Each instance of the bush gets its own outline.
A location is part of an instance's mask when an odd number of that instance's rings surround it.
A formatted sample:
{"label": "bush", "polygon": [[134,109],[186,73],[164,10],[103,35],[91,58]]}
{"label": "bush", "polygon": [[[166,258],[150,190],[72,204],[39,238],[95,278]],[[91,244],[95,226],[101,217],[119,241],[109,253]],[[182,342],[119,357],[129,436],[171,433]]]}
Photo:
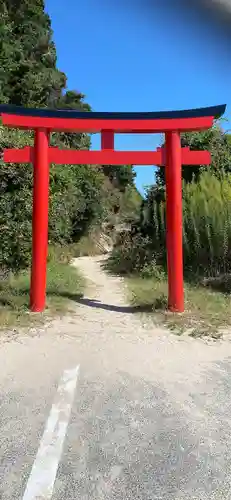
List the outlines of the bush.
{"label": "bush", "polygon": [[63,264],[69,264],[71,261],[75,256],[75,250],[74,245],[65,245],[61,246],[55,245],[57,246],[49,246],[48,253],[48,263],[57,262]]}
{"label": "bush", "polygon": [[[209,171],[202,173],[198,181],[183,184],[183,239],[184,267],[185,273],[194,277],[199,275],[212,276],[222,273],[231,272],[231,175],[228,173],[223,175],[219,178]],[[152,211],[149,206],[149,224],[146,224],[147,228],[152,240],[152,247],[158,264],[166,265],[165,224],[165,213],[160,217],[156,215],[165,212],[165,202],[158,203],[154,200],[152,206]],[[153,230],[150,233],[150,224]]]}
{"label": "bush", "polygon": [[201,177],[198,183],[192,183],[184,186],[183,213],[183,221],[184,225],[183,236],[185,271],[211,276],[221,273],[226,273],[231,271],[231,174],[224,175],[220,180],[209,172],[205,172]]}
{"label": "bush", "polygon": [[144,267],[146,265],[154,259],[154,257],[150,239],[148,237],[144,237],[140,234],[138,234],[133,237],[131,237],[130,233],[123,233],[124,235],[123,240],[121,241],[119,246],[115,246],[108,260],[108,267],[111,271],[116,272],[120,274],[129,274],[141,271]]}
{"label": "bush", "polygon": [[[74,241],[78,241],[96,219],[100,220],[103,211],[101,195],[102,191],[102,174],[90,167],[81,165],[73,166],[52,166],[50,170],[50,195],[49,218],[49,241],[51,245],[67,245]],[[0,228],[1,232],[0,249],[0,269],[16,272],[27,268],[31,259],[32,215],[32,195],[33,181],[32,166],[25,164],[5,164],[0,160]],[[0,152],[6,148],[22,147],[32,143],[32,135],[22,131],[11,131],[0,126]]]}
{"label": "bush", "polygon": [[154,277],[157,281],[160,281],[166,279],[166,274],[162,266],[158,265],[155,258],[150,263],[146,263],[142,268],[140,273],[142,278],[150,278]]}
{"label": "bush", "polygon": [[[197,181],[183,185],[183,237],[184,269],[186,274],[195,278],[200,275],[207,276],[216,276],[221,273],[231,273],[231,174],[224,174],[220,178],[209,172],[204,172]],[[134,233],[127,234],[126,238],[114,249],[110,258],[110,266],[115,271],[125,274],[129,274],[133,272],[140,272],[142,276],[153,276],[157,278],[162,276],[166,267],[165,220],[165,201],[156,201],[151,192],[151,197],[143,204],[140,222],[136,227]]]}

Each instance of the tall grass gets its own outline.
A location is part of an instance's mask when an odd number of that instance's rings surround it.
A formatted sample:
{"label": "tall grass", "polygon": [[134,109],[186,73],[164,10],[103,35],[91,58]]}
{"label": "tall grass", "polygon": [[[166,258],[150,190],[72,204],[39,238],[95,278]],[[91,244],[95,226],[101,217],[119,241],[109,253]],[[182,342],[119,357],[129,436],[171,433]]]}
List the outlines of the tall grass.
{"label": "tall grass", "polygon": [[[207,276],[217,276],[218,274],[231,272],[231,174],[224,174],[219,178],[208,171],[203,173],[198,181],[183,185],[183,244],[185,272],[194,276],[202,275]],[[166,248],[165,235],[166,231],[165,202],[158,203],[154,201],[151,205],[147,202],[146,211],[143,215],[144,224],[140,224],[138,236],[128,238],[117,247],[112,254],[110,261],[115,270],[122,267],[124,273],[129,273],[133,270],[142,271],[144,265],[154,269],[153,263],[166,266]]]}
{"label": "tall grass", "polygon": [[199,182],[188,184],[183,186],[183,240],[185,269],[191,271],[211,276],[231,271],[231,175],[224,175],[219,179],[209,172],[205,172],[201,177]]}

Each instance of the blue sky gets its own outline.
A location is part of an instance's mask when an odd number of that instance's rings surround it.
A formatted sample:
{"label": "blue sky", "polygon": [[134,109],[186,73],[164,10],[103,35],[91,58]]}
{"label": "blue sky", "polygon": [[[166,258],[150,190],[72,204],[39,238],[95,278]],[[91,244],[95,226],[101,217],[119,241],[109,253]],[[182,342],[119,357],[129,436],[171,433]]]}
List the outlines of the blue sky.
{"label": "blue sky", "polygon": [[[94,111],[152,111],[189,108],[228,103],[227,118],[231,118],[231,35],[227,27],[207,12],[203,15],[195,7],[185,7],[187,0],[116,0],[85,0],[78,2],[74,0],[63,1],[46,0],[46,9],[51,17],[58,57],[58,67],[68,75],[68,88],[78,90],[86,95],[86,99]],[[151,150],[160,144],[161,137],[157,135],[117,135],[115,144],[117,149]],[[142,191],[144,186],[154,182],[154,167],[136,167],[138,188]],[[92,137],[92,147],[97,150],[100,146],[99,135]],[[224,127],[231,128],[231,122]]]}

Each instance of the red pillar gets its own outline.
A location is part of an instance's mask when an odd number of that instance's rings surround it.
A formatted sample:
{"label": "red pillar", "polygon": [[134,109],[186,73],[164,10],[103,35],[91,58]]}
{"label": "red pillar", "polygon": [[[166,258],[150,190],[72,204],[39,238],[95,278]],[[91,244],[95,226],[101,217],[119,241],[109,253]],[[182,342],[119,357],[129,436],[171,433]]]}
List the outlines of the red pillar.
{"label": "red pillar", "polygon": [[167,224],[166,231],[167,255],[168,277],[168,309],[173,312],[184,312],[184,296],[183,273],[183,250],[182,246],[183,242],[182,235],[183,222],[182,215],[182,190],[181,167],[181,141],[179,132],[174,131],[166,134],[166,142],[165,146],[166,156],[166,165],[165,169],[166,183],[166,220]]}
{"label": "red pillar", "polygon": [[101,135],[101,149],[114,149],[114,132],[110,130],[102,130]]}
{"label": "red pillar", "polygon": [[31,278],[30,301],[30,307],[33,312],[41,312],[45,309],[46,291],[46,271],[47,261],[48,239],[48,218],[49,196],[49,163],[48,159],[49,137],[49,133],[47,129],[35,129],[34,157],[34,174],[33,197],[32,235],[32,261]]}

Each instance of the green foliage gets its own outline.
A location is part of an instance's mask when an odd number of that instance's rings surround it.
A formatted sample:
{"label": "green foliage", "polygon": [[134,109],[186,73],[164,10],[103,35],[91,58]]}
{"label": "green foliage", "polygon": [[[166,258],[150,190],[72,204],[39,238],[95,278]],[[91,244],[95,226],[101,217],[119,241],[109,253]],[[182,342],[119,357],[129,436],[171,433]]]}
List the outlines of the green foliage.
{"label": "green foliage", "polygon": [[53,263],[58,262],[62,264],[70,264],[72,259],[75,257],[74,245],[59,245],[55,244],[57,245],[50,245],[48,249],[48,257],[47,259],[48,263],[52,262]]}
{"label": "green foliage", "polygon": [[100,220],[103,211],[101,203],[101,176],[95,170],[83,165],[65,167],[63,166],[54,166],[51,168],[50,181],[50,217],[49,226],[50,230],[49,234],[51,240],[60,244],[66,242],[77,241],[83,234],[87,230],[88,226],[96,220]]}
{"label": "green foliage", "polygon": [[[216,276],[222,273],[231,273],[231,174],[224,174],[219,178],[213,173],[208,171],[202,173],[199,179],[190,183],[185,182],[183,186],[183,244],[185,273],[192,277],[205,276]],[[120,272],[122,263],[128,274],[133,269],[147,275],[156,275],[156,271],[161,264],[166,269],[165,217],[165,201],[156,199],[151,189],[147,194],[146,203],[143,203],[141,220],[135,228],[134,235],[127,235],[128,241],[121,242],[111,255]]]}
{"label": "green foliage", "polygon": [[166,280],[166,274],[162,267],[163,266],[158,265],[155,258],[153,258],[153,260],[144,264],[140,271],[140,274],[142,278],[155,278],[157,281]]}
{"label": "green foliage", "polygon": [[105,165],[103,169],[104,174],[108,177],[114,187],[119,189],[120,191],[125,192],[127,186],[133,186],[135,175],[136,175],[132,166],[130,165],[113,166]]}
{"label": "green foliage", "polygon": [[89,234],[85,236],[85,235],[81,238],[80,239],[77,244],[74,245],[74,256],[76,257],[89,256],[94,256],[99,255],[102,253],[97,244],[97,239],[95,234]]}
{"label": "green foliage", "polygon": [[[80,274],[77,269],[69,265],[70,260],[72,253],[68,246],[63,247],[53,247],[49,248],[49,253],[47,271],[47,310],[45,314],[55,313],[59,314],[70,308],[70,303],[68,300],[82,294],[85,284],[84,279]],[[25,325],[32,322],[41,321],[44,314],[41,316],[33,315],[33,319],[28,313],[28,300],[30,285],[30,273],[26,270],[15,275],[11,273],[6,279],[0,282],[0,324],[2,329],[16,324]]]}
{"label": "green foliage", "polygon": [[56,51],[52,36],[51,24],[49,17],[44,11],[44,4],[43,0],[3,0],[1,3],[1,9],[0,32],[4,34],[1,40],[0,52],[3,57],[3,65],[1,69],[4,74],[4,80],[1,79],[1,101],[14,104],[35,107],[53,105],[53,103],[62,92],[66,84],[66,76],[56,68]]}
{"label": "green foliage", "polygon": [[[101,196],[101,189],[102,175],[90,167],[81,165],[77,166],[52,166],[50,174],[50,202],[49,225],[49,239],[51,243],[64,244],[78,240],[92,222],[101,218],[102,211]],[[0,227],[2,236],[0,242],[0,268],[5,269],[17,270],[27,267],[30,261],[31,249],[32,190],[32,167],[28,165],[5,164],[0,161]],[[23,146],[32,143],[32,136],[25,132],[7,130],[0,126],[0,148]]]}
{"label": "green foliage", "polygon": [[[57,58],[55,45],[52,39],[51,21],[47,13],[44,13],[44,0],[2,0],[0,7],[0,55],[1,59],[0,78],[0,102],[32,107],[50,107],[62,109],[77,109],[87,112],[92,108],[85,102],[85,96],[78,91],[66,90],[66,75],[57,69],[56,62]],[[88,234],[90,226],[100,224],[101,220],[114,211],[116,203],[119,208],[123,205],[122,212],[126,212],[128,204],[131,212],[135,204],[135,190],[133,186],[134,173],[132,167],[120,166],[106,167],[105,171],[99,168],[85,165],[52,165],[50,169],[50,191],[49,240],[51,245],[66,246],[79,240]],[[31,234],[33,173],[31,165],[23,165],[5,164],[0,160],[0,228],[1,232],[0,251],[0,268],[2,277],[11,270],[18,272],[28,266],[31,257]],[[90,135],[63,132],[52,134],[50,144],[61,148],[90,149]],[[17,130],[9,130],[0,126],[0,153],[6,148],[22,147],[33,144],[33,134]],[[104,187],[108,180],[113,196],[108,198],[108,191]]]}
{"label": "green foliage", "polygon": [[121,197],[120,202],[120,211],[119,213],[120,221],[125,223],[127,222],[129,223],[139,219],[140,208],[141,204],[142,198],[140,194],[135,187],[134,184],[129,184]]}
{"label": "green foliage", "polygon": [[[229,134],[223,132],[220,125],[216,124],[212,129],[206,131],[182,134],[182,146],[187,146],[194,150],[210,150],[212,157],[212,166],[184,166],[183,171],[183,244],[185,273],[195,278],[200,275],[209,276],[216,276],[222,273],[231,273],[231,267],[231,142]],[[134,220],[129,245],[120,242],[111,257],[120,272],[121,264],[126,256],[126,262],[127,272],[130,273],[130,269],[138,270],[141,276],[158,276],[159,265],[166,270],[166,238],[165,189],[164,168],[157,172],[157,184],[147,189],[145,197],[141,203],[139,220]],[[142,259],[136,259],[136,252],[141,252]]]}
{"label": "green foliage", "polygon": [[218,327],[229,329],[231,324],[230,307],[230,296],[217,292],[212,292],[201,286],[185,283],[185,300],[186,308],[184,314],[169,314],[167,311],[167,303],[168,287],[167,280],[162,277],[156,280],[154,275],[150,277],[131,276],[127,280],[128,299],[134,309],[149,312],[155,312],[154,321],[160,323],[164,323],[167,328],[173,331],[175,334],[180,335],[184,332],[193,337],[209,336],[215,339],[220,338],[222,334]]}
{"label": "green foliage", "polygon": [[112,272],[116,272],[120,274],[130,274],[138,272],[144,268],[144,266],[148,264],[153,261],[155,257],[151,244],[149,237],[144,237],[140,234],[136,234],[135,236],[131,237],[130,233],[124,233],[122,234],[124,235],[120,235],[120,239],[115,246],[108,260],[107,265]]}
{"label": "green foliage", "polygon": [[[4,164],[1,160],[0,165],[0,228],[1,232],[0,249],[0,268],[5,269],[18,270],[25,267],[28,263],[30,258],[31,234],[31,221],[32,217],[31,213],[32,191],[32,168],[28,165],[24,165]],[[31,136],[24,132],[18,131],[8,131],[0,126],[0,150],[6,147],[12,147],[16,144],[21,147],[31,143]]]}
{"label": "green foliage", "polygon": [[[218,176],[225,172],[231,172],[231,144],[230,135],[222,130],[221,122],[217,122],[212,129],[191,133],[184,133],[181,137],[181,143],[182,147],[190,147],[191,150],[207,150],[211,152],[212,158],[212,162],[210,166],[189,166],[185,165],[182,170],[182,177],[186,182],[190,182],[193,180],[198,180],[200,174],[205,170],[209,170],[213,172]],[[157,185],[161,186],[165,186],[165,172],[163,168],[159,168],[156,175]]]}
{"label": "green foliage", "polygon": [[221,273],[229,273],[231,270],[231,254],[230,250],[231,244],[231,174],[226,174],[220,179],[209,172],[204,172],[198,183],[192,183],[184,186],[183,214],[184,228],[183,234],[184,240],[184,258],[186,270],[196,273],[214,276]]}

